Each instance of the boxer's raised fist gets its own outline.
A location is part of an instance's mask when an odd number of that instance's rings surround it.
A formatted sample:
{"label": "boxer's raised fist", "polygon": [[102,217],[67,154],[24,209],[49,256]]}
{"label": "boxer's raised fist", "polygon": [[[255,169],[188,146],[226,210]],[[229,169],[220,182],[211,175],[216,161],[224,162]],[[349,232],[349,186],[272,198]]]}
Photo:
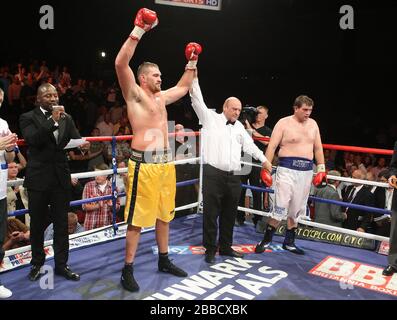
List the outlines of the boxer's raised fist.
{"label": "boxer's raised fist", "polygon": [[186,46],[185,53],[186,59],[189,61],[186,67],[188,69],[192,69],[192,70],[196,69],[198,58],[202,51],[202,49],[201,45],[197,43],[191,42]]}
{"label": "boxer's raised fist", "polygon": [[144,33],[154,28],[158,23],[157,13],[153,11],[146,8],[143,8],[138,11],[134,23],[135,27],[130,35],[131,38],[138,41],[140,40]]}

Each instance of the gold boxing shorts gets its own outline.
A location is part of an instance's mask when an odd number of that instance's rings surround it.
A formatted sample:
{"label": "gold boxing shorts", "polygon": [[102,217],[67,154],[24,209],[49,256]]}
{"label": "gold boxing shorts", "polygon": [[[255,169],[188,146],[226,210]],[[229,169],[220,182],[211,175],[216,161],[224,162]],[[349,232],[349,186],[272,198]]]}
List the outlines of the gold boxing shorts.
{"label": "gold boxing shorts", "polygon": [[128,184],[126,189],[127,193],[126,205],[124,214],[126,222],[130,225],[138,227],[151,227],[155,225],[157,219],[166,222],[173,221],[175,214],[176,176],[175,167],[174,163],[169,163],[172,159],[172,155],[170,150],[160,151],[149,151],[145,152],[133,150],[128,166]]}

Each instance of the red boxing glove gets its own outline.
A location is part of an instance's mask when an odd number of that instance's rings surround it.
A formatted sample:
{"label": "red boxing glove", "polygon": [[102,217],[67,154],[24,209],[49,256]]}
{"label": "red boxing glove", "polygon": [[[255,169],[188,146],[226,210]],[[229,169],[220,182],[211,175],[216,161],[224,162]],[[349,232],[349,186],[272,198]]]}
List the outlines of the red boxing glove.
{"label": "red boxing glove", "polygon": [[202,51],[202,49],[201,45],[197,43],[191,42],[186,46],[185,53],[186,58],[189,62],[186,67],[187,69],[191,70],[195,70],[197,65],[198,58]]}
{"label": "red boxing glove", "polygon": [[138,12],[136,16],[134,24],[135,24],[135,27],[130,35],[131,38],[138,41],[140,40],[144,33],[154,28],[158,23],[157,13],[153,11],[146,8],[141,8]]}
{"label": "red boxing glove", "polygon": [[325,166],[324,164],[321,164],[317,165],[317,173],[313,179],[313,185],[319,188],[325,187],[327,184],[327,174],[325,170]]}
{"label": "red boxing glove", "polygon": [[265,169],[262,169],[261,172],[261,178],[264,183],[267,187],[271,187],[273,182],[272,177],[269,171]]}

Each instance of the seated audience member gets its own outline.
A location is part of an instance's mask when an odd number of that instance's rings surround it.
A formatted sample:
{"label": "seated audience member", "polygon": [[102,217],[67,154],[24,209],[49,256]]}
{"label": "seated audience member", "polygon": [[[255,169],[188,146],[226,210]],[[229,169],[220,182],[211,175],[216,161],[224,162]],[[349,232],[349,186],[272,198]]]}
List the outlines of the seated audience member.
{"label": "seated audience member", "polygon": [[[27,190],[21,185],[17,186],[11,186],[7,187],[7,212],[13,212],[17,210],[22,210],[28,208],[28,199]],[[17,180],[18,170],[18,165],[15,161],[8,164],[8,180],[10,181]],[[20,216],[15,217],[18,219],[29,227],[30,223],[30,218],[28,214],[27,214]]]}
{"label": "seated audience member", "polygon": [[[89,153],[96,156],[91,157],[88,162],[88,171],[94,171],[96,165],[98,165],[105,162],[105,158],[104,157],[106,144],[104,142],[100,141],[93,141],[91,142],[90,143],[90,148]],[[99,136],[99,132],[100,133],[98,128],[94,128],[91,132],[91,137],[95,137]]]}
{"label": "seated audience member", "polygon": [[[346,208],[347,219],[343,222],[343,227],[348,229],[355,230],[361,232],[368,232],[367,228],[370,229],[372,218],[372,213],[367,211],[353,208]],[[362,184],[354,183],[347,188],[345,195],[344,202],[349,202],[355,204],[373,207],[375,203],[374,196],[369,189]],[[363,171],[357,168],[352,174],[352,178],[354,179],[365,180],[365,175]]]}
{"label": "seated audience member", "polygon": [[[342,211],[342,207],[338,205],[327,203],[315,202],[315,212],[314,221],[320,223],[340,227],[342,227],[342,222],[346,220],[347,216],[345,212]],[[337,191],[337,188],[340,182],[340,181],[329,179],[327,185],[323,188],[315,188],[314,196],[319,198],[331,200],[342,201],[342,200]],[[328,171],[328,175],[333,176],[342,176],[339,172],[335,170]]]}
{"label": "seated audience member", "polygon": [[[78,220],[77,215],[73,212],[69,212],[68,215],[68,235],[80,233],[85,231],[84,227],[78,222]],[[53,224],[51,223],[46,229],[44,235],[44,239],[45,241],[54,239],[53,238],[54,234]]]}
{"label": "seated audience member", "polygon": [[7,218],[7,231],[3,247],[5,251],[22,247],[29,245],[30,235],[30,231],[28,227],[19,220],[12,218]]}
{"label": "seated audience member", "polygon": [[[380,187],[376,187],[374,193],[375,203],[375,207],[391,211],[392,201],[395,190],[391,187],[387,188]],[[374,218],[373,225],[374,233],[381,236],[389,237],[390,233],[391,225],[391,215],[385,214],[384,215],[375,213],[373,214]],[[391,175],[389,170],[385,169],[380,172],[378,176],[378,181],[380,182],[387,183]]]}

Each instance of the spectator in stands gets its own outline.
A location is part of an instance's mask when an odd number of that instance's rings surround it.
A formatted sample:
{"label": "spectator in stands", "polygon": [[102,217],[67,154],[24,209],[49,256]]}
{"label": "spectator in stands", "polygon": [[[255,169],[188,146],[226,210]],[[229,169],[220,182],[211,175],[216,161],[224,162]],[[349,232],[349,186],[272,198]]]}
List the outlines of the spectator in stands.
{"label": "spectator in stands", "polygon": [[65,93],[66,95],[67,90],[71,89],[71,87],[64,78],[61,78],[59,82],[56,86],[61,98]]}
{"label": "spectator in stands", "polygon": [[5,251],[29,245],[30,233],[29,228],[24,224],[20,220],[12,218],[7,218],[7,232],[5,240],[3,247],[4,252]]}
{"label": "spectator in stands", "polygon": [[[102,200],[94,202],[83,204],[82,206],[86,213],[84,227],[86,230],[90,230],[98,228],[112,224],[112,200]],[[108,195],[112,195],[112,189],[111,182],[107,178],[107,174],[102,176],[97,176],[94,181],[91,181],[86,184],[83,191],[83,199],[93,198],[100,197]],[[107,165],[103,163],[96,167],[96,171],[109,169]],[[118,211],[120,207],[120,201],[118,197],[117,202],[116,210]]]}
{"label": "spectator in stands", "polygon": [[115,102],[111,108],[109,110],[110,116],[110,120],[113,125],[115,125],[119,122],[123,115],[123,110],[124,110],[120,103],[117,101],[115,101]]}
{"label": "spectator in stands", "polygon": [[113,133],[115,136],[120,130],[121,134],[122,135],[131,135],[132,133],[131,125],[130,125],[128,120],[127,113],[126,109],[123,109],[122,116],[119,121],[114,124]]}
{"label": "spectator in stands", "polygon": [[[85,231],[84,227],[78,222],[78,220],[77,215],[73,212],[69,212],[68,215],[68,234],[70,235],[80,233]],[[45,241],[54,239],[53,238],[54,234],[53,224],[51,223],[46,229],[44,235],[44,239]]]}
{"label": "spectator in stands", "polygon": [[370,154],[366,154],[365,156],[364,154],[363,163],[365,167],[366,167],[367,171],[372,171],[372,169],[374,165],[374,156]]}
{"label": "spectator in stands", "polygon": [[19,63],[18,66],[18,71],[15,75],[15,76],[20,82],[22,86],[24,86],[24,82],[26,79],[26,69],[22,66],[23,65]]}
{"label": "spectator in stands", "polygon": [[[375,207],[391,211],[392,205],[392,201],[395,190],[390,186],[389,188],[377,187],[374,192],[375,203]],[[391,221],[391,216],[387,214],[380,214],[374,213],[373,216],[374,216],[373,225],[375,234],[387,237],[390,235]],[[378,176],[378,181],[380,182],[387,183],[391,175],[389,170],[385,169],[380,172]]]}
{"label": "spectator in stands", "polygon": [[[370,226],[372,219],[372,213],[362,210],[353,208],[346,208],[347,219],[343,222],[343,227],[348,229],[355,230],[361,232],[367,232]],[[374,196],[369,189],[362,184],[357,183],[353,183],[351,186],[347,187],[346,194],[347,195],[344,199],[344,202],[349,202],[349,203],[373,207],[375,203]],[[352,178],[354,179],[365,180],[365,175],[361,169],[357,169],[352,173]]]}
{"label": "spectator in stands", "polygon": [[380,172],[385,169],[386,169],[386,159],[384,157],[380,157],[377,159],[376,166],[372,168],[372,172],[375,177],[378,177]]}
{"label": "spectator in stands", "polygon": [[[375,181],[377,180],[373,174],[372,171],[367,171],[366,176],[366,178],[365,179],[369,181]],[[368,185],[367,188],[372,192],[370,193],[374,193],[374,192],[376,188],[376,186],[372,186]]]}
{"label": "spectator in stands", "polygon": [[[120,141],[117,141],[116,146],[116,151],[115,153],[116,157],[116,161],[117,163],[122,162],[128,162],[129,159],[131,154],[132,150],[130,146],[130,141],[128,140],[124,140]],[[112,146],[109,142],[107,145],[106,159],[108,163],[112,163]],[[121,131],[119,131],[114,135],[117,136],[122,136],[125,134]]]}
{"label": "spectator in stands", "polygon": [[101,149],[98,150],[94,152],[91,152],[91,147],[87,150],[86,148],[78,147],[80,148],[75,148],[71,149],[68,153],[69,162],[69,166],[72,174],[73,173],[86,172],[88,169],[88,164],[89,160],[93,159],[102,154],[103,150]]}
{"label": "spectator in stands", "polygon": [[334,170],[335,168],[335,156],[330,150],[326,149],[325,148],[324,153],[326,169],[329,170]]}
{"label": "spectator in stands", "polygon": [[[315,212],[314,221],[320,223],[340,227],[342,227],[342,222],[346,220],[347,216],[345,212],[343,212],[341,206],[334,204],[327,203],[315,202]],[[315,188],[313,196],[321,198],[330,200],[343,201],[337,191],[337,188],[340,182],[340,181],[329,179],[328,180],[327,186],[323,188]],[[333,176],[341,176],[340,172],[335,170],[328,171],[328,175]]]}
{"label": "spectator in stands", "polygon": [[22,87],[21,83],[17,77],[13,77],[13,80],[11,84],[8,89],[8,98],[9,106],[11,106],[13,111],[14,112],[18,115],[19,115],[21,111],[20,109],[21,105],[20,96],[22,88]]}
{"label": "spectator in stands", "polygon": [[75,96],[79,93],[84,90],[83,85],[83,81],[82,79],[78,79],[76,84],[71,88],[74,96]]}
{"label": "spectator in stands", "polygon": [[361,154],[355,154],[354,157],[353,164],[365,174],[367,173],[367,170],[362,161],[362,157]]}
{"label": "spectator in stands", "polygon": [[[105,162],[106,148],[105,150],[106,146],[105,143],[101,141],[92,141],[90,145],[90,151],[91,155],[93,154],[97,154],[96,156],[91,158],[88,162],[88,171],[93,171],[95,168],[95,166]],[[91,137],[98,137],[100,132],[98,128],[94,128],[91,132]]]}
{"label": "spectator in stands", "polygon": [[107,97],[106,99],[107,103],[107,108],[110,109],[115,103],[117,99],[118,91],[118,89],[116,83],[112,83],[114,84],[108,88],[106,93]]}
{"label": "spectator in stands", "polygon": [[60,76],[59,82],[61,82],[63,80],[66,85],[67,83],[67,86],[70,86],[71,82],[71,76],[69,72],[68,73],[68,69],[65,65],[63,68],[63,70]]}
{"label": "spectator in stands", "polygon": [[[18,210],[28,209],[28,197],[27,190],[21,185],[18,186],[11,186],[7,187],[7,210],[9,213]],[[8,164],[8,180],[10,181],[17,180],[18,170],[18,166],[16,162],[12,162]],[[23,215],[15,217],[18,219],[29,227],[30,223],[30,219],[28,214]]]}
{"label": "spectator in stands", "polygon": [[29,111],[34,108],[34,104],[36,96],[36,93],[37,89],[35,81],[34,81],[32,73],[28,73],[27,78],[24,85],[21,90],[20,96],[21,100],[21,106],[23,111]]}
{"label": "spectator in stands", "polygon": [[110,113],[108,112],[107,111],[104,115],[104,120],[98,123],[96,127],[98,128],[100,132],[99,135],[102,136],[111,136],[113,135],[114,127],[113,123],[111,122]]}

